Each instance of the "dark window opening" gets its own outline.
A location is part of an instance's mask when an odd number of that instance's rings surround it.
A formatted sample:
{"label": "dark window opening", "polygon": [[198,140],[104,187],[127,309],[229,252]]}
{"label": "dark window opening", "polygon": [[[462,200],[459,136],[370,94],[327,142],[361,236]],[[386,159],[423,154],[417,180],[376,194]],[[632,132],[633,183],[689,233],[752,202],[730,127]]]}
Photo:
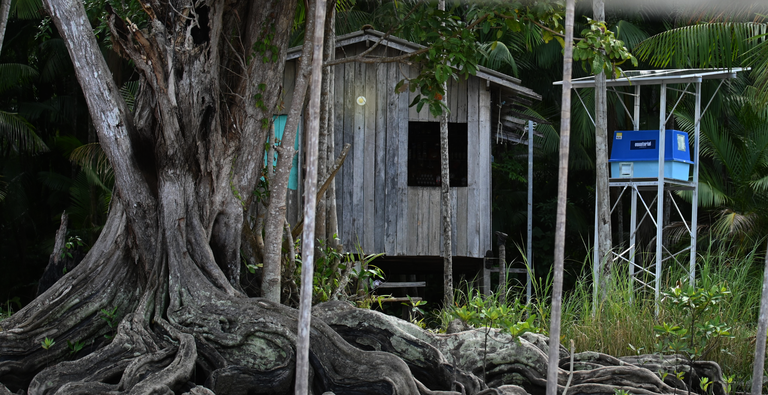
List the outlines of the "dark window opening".
{"label": "dark window opening", "polygon": [[[441,186],[440,139],[440,122],[409,122],[408,141],[408,186]],[[449,143],[449,169],[451,187],[467,187],[467,148],[468,144],[467,131],[467,123],[448,123]]]}

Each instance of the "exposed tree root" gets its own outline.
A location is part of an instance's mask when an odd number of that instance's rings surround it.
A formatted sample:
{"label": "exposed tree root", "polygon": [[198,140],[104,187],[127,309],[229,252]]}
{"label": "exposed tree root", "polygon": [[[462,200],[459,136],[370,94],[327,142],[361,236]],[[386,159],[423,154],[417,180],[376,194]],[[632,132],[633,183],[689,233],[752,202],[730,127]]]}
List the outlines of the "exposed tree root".
{"label": "exposed tree root", "polygon": [[[200,237],[194,221],[188,221],[182,236],[169,231],[160,242],[168,252],[146,279],[130,257],[125,235],[125,216],[117,203],[99,243],[94,247],[100,254],[91,254],[76,268],[35,301],[4,322],[0,335],[0,382],[12,391],[25,390],[30,394],[288,394],[293,393],[298,311],[260,299],[246,298],[212,267],[204,252],[194,247]],[[495,330],[489,332],[488,345],[484,349],[485,330],[471,330],[449,335],[433,334],[399,319],[369,310],[356,309],[342,302],[331,302],[315,307],[310,338],[311,385],[314,393],[355,394],[543,394],[547,367],[547,338],[531,333],[515,338]],[[685,388],[681,383],[665,384],[654,371],[683,369],[685,365],[681,359],[644,357],[619,359],[596,353],[577,353],[570,393],[612,393],[618,388],[637,394],[670,394]],[[719,367],[706,363],[695,364],[695,377],[706,377],[719,382]],[[567,380],[567,350],[561,349],[560,391]],[[82,351],[72,354],[66,342],[86,344]],[[181,236],[192,240],[184,250],[172,248],[184,244],[172,239]],[[40,346],[46,336],[57,341],[48,351]],[[118,313],[111,320],[100,311],[116,308]],[[121,322],[115,330],[109,323]]]}
{"label": "exposed tree root", "polygon": [[[369,310],[354,309],[340,302],[330,302],[315,307],[314,315],[324,320],[350,343],[362,349],[376,349],[393,353],[405,361],[416,378],[429,382],[429,377],[450,377],[468,389],[467,393],[475,393],[485,386],[499,388],[515,384],[531,394],[543,394],[545,390],[548,346],[546,337],[534,334],[525,334],[516,339],[495,329],[490,332],[485,357],[486,379],[475,387],[472,380],[482,376],[485,330],[471,330],[448,335],[430,333],[404,321]],[[688,371],[684,360],[674,357],[646,356],[617,359],[608,355],[592,352],[575,354],[574,372],[569,393],[614,394],[616,389],[622,389],[634,394],[680,394],[687,390],[685,384],[670,374],[663,382],[656,371]],[[693,384],[697,385],[699,377],[707,377],[716,384],[715,394],[724,394],[721,372],[717,364],[710,362],[696,362]],[[561,348],[560,370],[558,379],[561,392],[568,377],[569,357],[565,349]],[[425,365],[438,370],[433,371],[424,370]]]}

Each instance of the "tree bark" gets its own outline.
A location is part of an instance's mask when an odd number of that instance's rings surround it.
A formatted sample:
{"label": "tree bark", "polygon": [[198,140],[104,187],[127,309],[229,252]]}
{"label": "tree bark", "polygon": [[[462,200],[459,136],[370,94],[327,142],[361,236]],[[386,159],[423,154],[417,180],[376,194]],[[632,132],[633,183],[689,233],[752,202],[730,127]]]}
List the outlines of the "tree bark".
{"label": "tree bark", "polygon": [[[334,121],[330,116],[330,112],[333,101],[332,87],[334,70],[333,66],[324,66],[321,92],[320,115],[320,127],[318,151],[318,180],[325,180],[330,169],[330,162],[335,155],[329,155],[328,143],[333,137],[333,125]],[[336,1],[328,1],[326,12],[326,19],[324,23],[324,35],[323,60],[328,61],[332,59],[335,52],[335,9]],[[316,238],[324,240],[327,246],[329,237],[326,233],[327,221],[327,194],[323,192],[317,201]]]}
{"label": "tree bark", "polygon": [[[109,21],[115,48],[135,63],[141,84],[134,113],[128,112],[109,74],[80,0],[47,0],[45,5],[67,44],[102,146],[115,167],[116,189],[103,232],[81,264],[34,301],[3,322],[0,337],[0,388],[31,393],[157,393],[286,394],[294,392],[298,311],[263,299],[247,299],[232,283],[239,266],[240,233],[252,191],[261,174],[265,141],[283,76],[284,56],[297,2],[208,1],[193,8],[188,1],[149,0],[141,3],[149,20],[141,28],[111,13]],[[433,394],[432,390],[417,382],[401,357],[379,352],[362,352],[350,345],[322,320],[312,320],[309,335],[312,393]],[[82,350],[71,356],[67,344],[83,344]],[[39,345],[45,337],[56,342],[46,350]],[[276,47],[258,52],[266,38]],[[256,92],[263,92],[264,103],[255,103]]]}
{"label": "tree bark", "polygon": [[[595,135],[596,157],[596,186],[598,218],[598,240],[594,248],[598,248],[598,256],[600,260],[600,278],[599,282],[602,296],[606,295],[608,284],[610,284],[612,256],[611,211],[609,183],[608,145],[607,128],[607,100],[606,77],[605,72],[601,71],[595,78]],[[605,21],[604,0],[593,0],[593,20],[600,21]]]}
{"label": "tree bark", "polygon": [[548,355],[549,359],[546,382],[546,395],[556,395],[558,390],[558,367],[556,361],[559,357],[560,326],[561,320],[563,275],[564,267],[564,247],[566,216],[568,164],[570,136],[571,82],[572,68],[574,9],[574,0],[567,0],[565,12],[565,37],[563,77],[559,156],[558,189],[554,259],[554,273],[552,289],[552,303],[550,325],[550,334]]}
{"label": "tree bark", "polygon": [[[286,210],[287,185],[295,151],[294,146],[296,131],[303,108],[309,81],[308,77],[312,58],[312,36],[315,32],[315,23],[313,18],[307,18],[305,41],[297,70],[295,88],[280,147],[278,149],[279,155],[274,176],[270,183],[270,203],[267,209],[264,231],[265,237],[265,246],[262,285],[262,297],[276,303],[280,303],[281,287],[281,247],[282,231]],[[315,2],[310,0],[306,15],[314,15]]]}
{"label": "tree bark", "polygon": [[2,50],[2,46],[4,41],[4,37],[10,12],[11,0],[1,0],[0,3],[0,51]]}
{"label": "tree bark", "polygon": [[314,260],[315,246],[315,219],[317,197],[318,161],[320,121],[320,100],[323,76],[323,42],[326,19],[326,0],[317,0],[314,9],[314,32],[312,36],[313,57],[312,58],[309,109],[309,126],[305,133],[307,137],[306,141],[307,175],[305,181],[305,195],[304,218],[305,224],[303,236],[301,284],[297,349],[297,359],[295,395],[305,395],[309,393],[309,337],[313,291]]}
{"label": "tree bark", "polygon": [[[451,211],[450,176],[448,132],[448,114],[447,105],[448,87],[447,83],[443,83],[443,88],[444,94],[441,100],[445,106],[440,117],[440,141],[441,163],[441,212],[442,234],[443,240],[442,251],[444,267],[444,306],[453,306],[454,302],[453,282],[452,247],[452,221],[453,215]],[[445,10],[445,0],[439,0],[438,8],[443,11]]]}
{"label": "tree bark", "polygon": [[765,360],[766,340],[766,333],[768,330],[768,254],[767,252],[765,260],[761,300],[758,321],[757,331],[755,345],[755,354],[753,366],[753,372],[751,390],[751,395],[758,395],[762,394],[764,364]]}

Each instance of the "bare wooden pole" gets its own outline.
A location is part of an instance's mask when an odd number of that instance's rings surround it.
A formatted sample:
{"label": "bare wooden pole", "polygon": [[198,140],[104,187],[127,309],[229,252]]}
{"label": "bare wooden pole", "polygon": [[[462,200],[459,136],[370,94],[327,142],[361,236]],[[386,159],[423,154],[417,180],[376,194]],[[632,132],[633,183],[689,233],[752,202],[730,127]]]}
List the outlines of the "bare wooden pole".
{"label": "bare wooden pole", "polygon": [[766,333],[768,330],[768,252],[767,250],[765,261],[763,284],[761,301],[758,320],[755,349],[755,357],[753,365],[753,371],[751,391],[751,395],[759,395],[762,393],[764,364],[766,345]]}
{"label": "bare wooden pole", "polygon": [[499,301],[502,305],[507,303],[508,279],[509,270],[506,264],[506,254],[505,245],[508,235],[500,231],[495,232],[497,239],[497,244],[499,251],[498,255],[499,261]]}
{"label": "bare wooden pole", "polygon": [[320,119],[319,115],[322,80],[322,71],[324,28],[326,9],[326,0],[317,0],[315,7],[315,32],[312,38],[313,51],[310,86],[309,115],[309,126],[306,131],[306,169],[304,220],[306,224],[303,234],[302,261],[302,271],[298,329],[295,395],[307,395],[309,391],[309,335],[311,320],[311,309],[314,267],[313,269],[315,228],[315,216],[318,166],[317,168]]}
{"label": "bare wooden pole", "polygon": [[[595,135],[596,157],[596,189],[597,231],[598,239],[595,243],[595,247],[598,251],[597,257],[600,268],[598,272],[599,280],[595,279],[601,290],[601,295],[605,296],[611,273],[611,255],[612,243],[610,197],[608,178],[609,178],[607,123],[607,99],[606,74],[602,70],[595,78]],[[604,0],[593,0],[593,20],[600,21],[605,21]]]}
{"label": "bare wooden pole", "polygon": [[554,270],[550,327],[546,395],[556,395],[558,388],[559,355],[563,276],[564,266],[564,247],[566,216],[568,165],[570,134],[570,125],[571,91],[573,27],[574,23],[574,0],[567,0],[566,4],[565,27],[565,37],[562,98],[561,111],[558,186],[558,194],[556,218],[556,227],[554,261]]}

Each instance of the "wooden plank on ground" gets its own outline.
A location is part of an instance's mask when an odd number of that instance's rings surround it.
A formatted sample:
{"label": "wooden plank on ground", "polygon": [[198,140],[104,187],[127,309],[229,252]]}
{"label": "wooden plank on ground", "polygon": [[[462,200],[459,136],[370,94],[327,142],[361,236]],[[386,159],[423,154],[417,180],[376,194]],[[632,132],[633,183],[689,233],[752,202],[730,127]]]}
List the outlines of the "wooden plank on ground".
{"label": "wooden plank on ground", "polygon": [[387,64],[376,64],[376,96],[375,105],[376,109],[375,132],[375,196],[374,203],[375,207],[374,220],[374,226],[375,230],[374,239],[374,253],[380,253],[385,251],[385,232],[381,231],[385,229],[386,213],[386,170],[387,160],[386,156],[387,150],[386,130],[387,122],[387,88],[380,82],[387,80]]}
{"label": "wooden plank on ground", "polygon": [[398,288],[421,287],[426,287],[426,281],[413,281],[409,282],[407,281],[389,282],[389,281],[380,284],[377,288]]}

